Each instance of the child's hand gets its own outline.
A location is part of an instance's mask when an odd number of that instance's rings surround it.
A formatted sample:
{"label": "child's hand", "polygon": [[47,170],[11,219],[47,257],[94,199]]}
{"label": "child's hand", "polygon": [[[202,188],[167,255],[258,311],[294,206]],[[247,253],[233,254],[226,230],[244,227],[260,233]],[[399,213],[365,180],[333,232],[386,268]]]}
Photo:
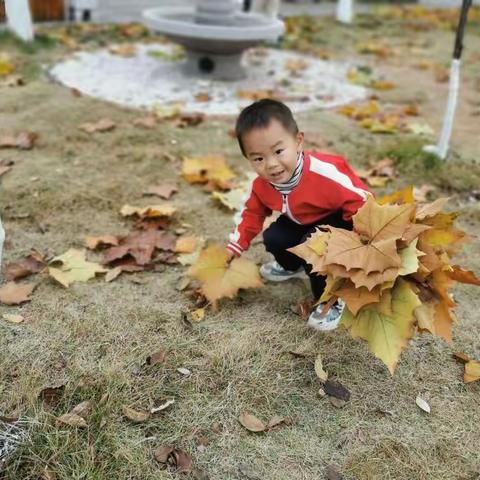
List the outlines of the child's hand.
{"label": "child's hand", "polygon": [[232,251],[228,249],[226,249],[227,254],[228,256],[227,260],[227,264],[230,264],[235,257],[236,259],[236,257]]}

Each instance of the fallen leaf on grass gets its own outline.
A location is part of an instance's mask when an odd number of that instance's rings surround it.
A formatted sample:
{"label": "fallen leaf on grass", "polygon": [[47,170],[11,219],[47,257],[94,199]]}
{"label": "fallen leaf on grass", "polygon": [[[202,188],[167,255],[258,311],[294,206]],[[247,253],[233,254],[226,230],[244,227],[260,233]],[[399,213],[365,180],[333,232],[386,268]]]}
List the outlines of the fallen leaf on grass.
{"label": "fallen leaf on grass", "polygon": [[327,382],[328,378],[328,374],[323,368],[323,364],[322,359],[320,353],[315,360],[314,368],[317,375],[319,379],[323,382]]}
{"label": "fallen leaf on grass", "polygon": [[239,419],[238,419],[242,426],[248,430],[252,432],[261,432],[266,430],[267,426],[260,420],[252,414],[248,412],[245,412],[240,415]]}
{"label": "fallen leaf on grass", "polygon": [[192,312],[191,311],[191,316],[192,322],[199,322],[203,320],[205,316],[205,308],[200,308],[196,310]]}
{"label": "fallen leaf on grass", "polygon": [[71,249],[63,254],[52,259],[48,268],[48,274],[62,285],[67,288],[74,282],[85,282],[95,277],[96,273],[104,273],[109,271],[99,264],[92,262],[86,260],[86,250]]}
{"label": "fallen leaf on grass", "polygon": [[144,193],[144,195],[155,195],[167,200],[175,193],[178,192],[178,188],[174,185],[170,184],[161,184],[163,185],[150,186]]}
{"label": "fallen leaf on grass", "polygon": [[168,105],[162,105],[158,104],[154,105],[153,109],[153,113],[157,119],[163,120],[175,118],[181,115],[184,107],[184,103],[175,103]]}
{"label": "fallen leaf on grass", "polygon": [[257,267],[254,262],[243,257],[236,258],[228,264],[228,255],[225,248],[219,245],[212,245],[201,252],[197,262],[188,270],[187,274],[192,277],[198,279],[201,283],[201,291],[216,309],[217,301],[225,297],[233,298],[241,288],[258,288],[263,286]]}
{"label": "fallen leaf on grass", "polygon": [[133,422],[136,423],[141,423],[147,421],[150,416],[150,412],[144,411],[139,411],[134,409],[127,406],[122,406],[122,411],[123,415]]}
{"label": "fallen leaf on grass", "polygon": [[235,178],[235,174],[229,167],[224,156],[218,155],[206,155],[208,156],[190,157],[185,157],[183,161],[182,172],[182,176],[190,183],[200,183],[204,184],[209,182],[213,183],[215,187],[222,189],[230,189],[231,187],[229,182]]}
{"label": "fallen leaf on grass", "polygon": [[212,98],[208,92],[198,92],[194,97],[195,101],[200,102],[208,102],[212,100]]}
{"label": "fallen leaf on grass", "polygon": [[77,428],[85,428],[87,427],[87,423],[85,419],[78,415],[73,413],[67,413],[63,415],[62,415],[56,419],[56,424],[59,425],[65,425]]}
{"label": "fallen leaf on grass", "polygon": [[60,385],[51,387],[47,387],[41,390],[38,397],[43,403],[49,406],[55,406],[61,399],[64,393],[65,389],[65,385],[64,384]]}
{"label": "fallen leaf on grass", "polygon": [[93,410],[93,403],[89,400],[87,400],[80,403],[73,408],[70,413],[73,414],[77,415],[82,418],[86,418],[86,417],[90,416]]}
{"label": "fallen leaf on grass", "polygon": [[417,396],[416,399],[416,403],[419,408],[427,413],[431,413],[431,409],[429,404],[422,398],[419,396]]}
{"label": "fallen leaf on grass", "polygon": [[100,132],[100,133],[110,131],[116,128],[116,124],[111,119],[103,118],[96,122],[87,122],[79,126],[79,129],[87,133],[91,134],[95,133]]}
{"label": "fallen leaf on grass", "polygon": [[22,323],[24,321],[24,317],[22,315],[14,314],[4,314],[3,313],[2,318],[11,323],[18,324]]}
{"label": "fallen leaf on grass", "polygon": [[197,236],[184,236],[179,238],[178,238],[175,245],[174,250],[177,253],[187,254],[191,253],[195,251],[197,247]]}
{"label": "fallen leaf on grass", "polygon": [[87,236],[85,240],[85,244],[88,249],[94,250],[100,246],[115,246],[119,244],[119,240],[116,236],[110,235],[105,235],[101,236]]}
{"label": "fallen leaf on grass", "polygon": [[152,407],[150,410],[150,412],[152,415],[159,412],[164,410],[175,403],[175,399],[171,398],[172,399],[167,399],[161,402],[156,406]]}
{"label": "fallen leaf on grass", "polygon": [[173,468],[175,473],[190,473],[193,468],[193,463],[192,459],[190,455],[184,451],[173,447],[167,446],[162,447],[158,447],[154,452],[154,456],[156,460],[160,463],[169,465]]}
{"label": "fallen leaf on grass", "polygon": [[332,397],[348,402],[350,399],[351,394],[349,390],[340,383],[341,382],[331,380],[327,380],[324,385],[324,389],[327,394]]}
{"label": "fallen leaf on grass", "polygon": [[28,150],[32,149],[35,145],[39,137],[37,133],[31,132],[22,132],[16,135],[9,135],[0,137],[0,148],[16,148],[22,150]]}
{"label": "fallen leaf on grass", "polygon": [[176,371],[185,376],[190,376],[192,372],[188,369],[184,367],[179,367]]}
{"label": "fallen leaf on grass", "polygon": [[202,113],[192,113],[188,114],[184,113],[177,118],[173,121],[173,125],[177,128],[184,128],[189,127],[196,126],[202,123],[205,119],[205,115]]}
{"label": "fallen leaf on grass", "polygon": [[15,70],[15,66],[11,59],[7,54],[1,53],[0,56],[0,77],[2,76],[6,76],[12,74]]}
{"label": "fallen leaf on grass", "polygon": [[[164,251],[169,250],[173,250],[176,241],[176,237],[170,233],[153,230],[148,230],[144,231],[134,231],[126,237],[120,240],[120,245],[109,248],[104,253],[103,264],[111,264],[120,260],[124,261],[131,257],[133,258],[137,266],[143,266],[149,264],[152,260],[153,255],[156,249]],[[139,271],[138,269],[130,268],[131,263],[127,263],[122,266],[122,271]]]}
{"label": "fallen leaf on grass", "polygon": [[162,363],[164,363],[166,356],[166,351],[164,350],[160,350],[150,355],[146,358],[146,364],[149,365],[154,365]]}
{"label": "fallen leaf on grass", "polygon": [[15,280],[26,277],[34,273],[36,273],[42,270],[46,264],[44,255],[37,251],[32,249],[30,254],[17,262],[11,262],[6,264],[5,269],[5,278],[10,281],[11,280]]}
{"label": "fallen leaf on grass", "polygon": [[480,380],[480,362],[475,360],[470,360],[465,364],[464,381],[466,383],[471,383]]}
{"label": "fallen leaf on grass", "polygon": [[136,215],[141,218],[152,217],[170,217],[176,212],[176,208],[172,205],[168,203],[161,205],[152,205],[144,207],[137,207],[128,205],[124,205],[121,209],[120,212],[122,216],[129,216]]}
{"label": "fallen leaf on grass", "polygon": [[133,120],[133,124],[134,126],[143,128],[147,129],[151,129],[155,128],[157,124],[157,119],[153,116],[148,116],[144,117],[140,117]]}
{"label": "fallen leaf on grass", "polygon": [[17,305],[31,300],[30,296],[33,291],[37,285],[35,284],[18,284],[12,281],[5,284],[0,287],[0,303],[8,305]]}

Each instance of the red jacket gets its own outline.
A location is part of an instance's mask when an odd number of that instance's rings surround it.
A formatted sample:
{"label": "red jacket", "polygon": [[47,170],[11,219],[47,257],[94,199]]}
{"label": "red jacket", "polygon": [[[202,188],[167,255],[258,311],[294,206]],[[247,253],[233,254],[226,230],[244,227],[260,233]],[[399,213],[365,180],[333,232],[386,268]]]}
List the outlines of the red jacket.
{"label": "red jacket", "polygon": [[283,195],[278,191],[266,180],[258,176],[252,183],[245,199],[243,207],[235,216],[236,227],[230,235],[227,248],[237,256],[248,249],[253,238],[262,230],[265,218],[275,211],[281,212],[297,223],[306,225],[315,223],[340,209],[344,220],[349,220],[363,204],[369,192],[367,187],[354,172],[343,157],[319,152],[305,151],[302,175],[299,184],[287,195]]}

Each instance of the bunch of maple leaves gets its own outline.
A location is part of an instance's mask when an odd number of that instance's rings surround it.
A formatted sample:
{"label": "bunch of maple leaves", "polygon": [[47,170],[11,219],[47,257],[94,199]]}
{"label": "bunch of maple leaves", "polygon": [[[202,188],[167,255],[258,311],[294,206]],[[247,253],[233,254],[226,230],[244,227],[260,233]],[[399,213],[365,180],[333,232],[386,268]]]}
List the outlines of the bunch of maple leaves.
{"label": "bunch of maple leaves", "polygon": [[320,300],[330,306],[339,298],[347,304],[340,323],[354,336],[367,341],[372,352],[385,363],[389,370],[393,374],[402,351],[417,332],[427,332],[442,337],[449,343],[452,339],[452,326],[455,320],[453,309],[456,305],[449,291],[455,281],[480,285],[480,280],[471,272],[451,264],[451,257],[457,253],[467,238],[466,234],[455,227],[454,222],[458,214],[442,211],[448,198],[441,198],[431,203],[418,206],[414,200],[411,188],[377,200],[371,195],[353,218],[353,231],[323,225],[303,244],[294,247],[290,250],[313,266],[312,271],[327,277],[327,286]]}

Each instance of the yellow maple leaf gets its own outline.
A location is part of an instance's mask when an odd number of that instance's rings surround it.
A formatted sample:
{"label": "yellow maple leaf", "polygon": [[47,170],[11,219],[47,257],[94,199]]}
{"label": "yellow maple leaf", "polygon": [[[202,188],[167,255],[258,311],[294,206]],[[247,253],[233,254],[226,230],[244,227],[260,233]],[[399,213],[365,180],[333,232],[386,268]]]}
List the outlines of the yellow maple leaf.
{"label": "yellow maple leaf", "polygon": [[190,157],[185,157],[183,162],[182,171],[182,175],[189,183],[206,183],[210,181],[222,183],[223,182],[228,182],[234,178],[235,178],[235,174],[229,167],[224,156],[218,155],[206,155],[208,156]]}
{"label": "yellow maple leaf", "polygon": [[[399,278],[391,292],[391,298],[384,293],[379,302],[361,310],[356,317],[346,308],[342,317],[342,325],[348,329],[354,338],[358,337],[367,341],[371,352],[384,362],[388,369],[393,374],[401,353],[414,334],[414,311],[420,304],[419,298],[412,290],[406,281]],[[391,314],[386,313],[391,310]]]}
{"label": "yellow maple leaf", "polygon": [[68,288],[71,283],[76,282],[85,282],[92,278],[94,278],[96,273],[103,273],[109,270],[96,263],[90,262],[86,260],[86,251],[84,250],[70,249],[62,255],[56,257],[52,259],[47,270],[48,274],[64,286]]}
{"label": "yellow maple leaf", "polygon": [[15,71],[15,67],[11,60],[8,56],[4,54],[0,54],[0,76],[5,76],[9,75]]}
{"label": "yellow maple leaf", "polygon": [[465,364],[464,381],[465,383],[469,383],[480,380],[480,362],[479,362],[475,360],[470,360]]}
{"label": "yellow maple leaf", "polygon": [[376,199],[377,203],[381,205],[388,204],[397,204],[414,203],[413,186],[410,185],[403,190],[392,193],[394,194],[386,195]]}
{"label": "yellow maple leaf", "polygon": [[330,232],[326,232],[319,230],[315,232],[303,243],[287,250],[304,259],[308,263],[312,265],[312,272],[317,273],[324,273],[324,256],[330,235]]}
{"label": "yellow maple leaf", "polygon": [[254,262],[243,257],[236,258],[228,264],[228,254],[225,248],[215,244],[208,247],[200,253],[199,257],[196,263],[190,267],[187,274],[201,282],[201,290],[207,299],[212,303],[215,309],[219,299],[226,297],[233,298],[240,289],[263,287],[263,283],[260,278],[258,269]]}

